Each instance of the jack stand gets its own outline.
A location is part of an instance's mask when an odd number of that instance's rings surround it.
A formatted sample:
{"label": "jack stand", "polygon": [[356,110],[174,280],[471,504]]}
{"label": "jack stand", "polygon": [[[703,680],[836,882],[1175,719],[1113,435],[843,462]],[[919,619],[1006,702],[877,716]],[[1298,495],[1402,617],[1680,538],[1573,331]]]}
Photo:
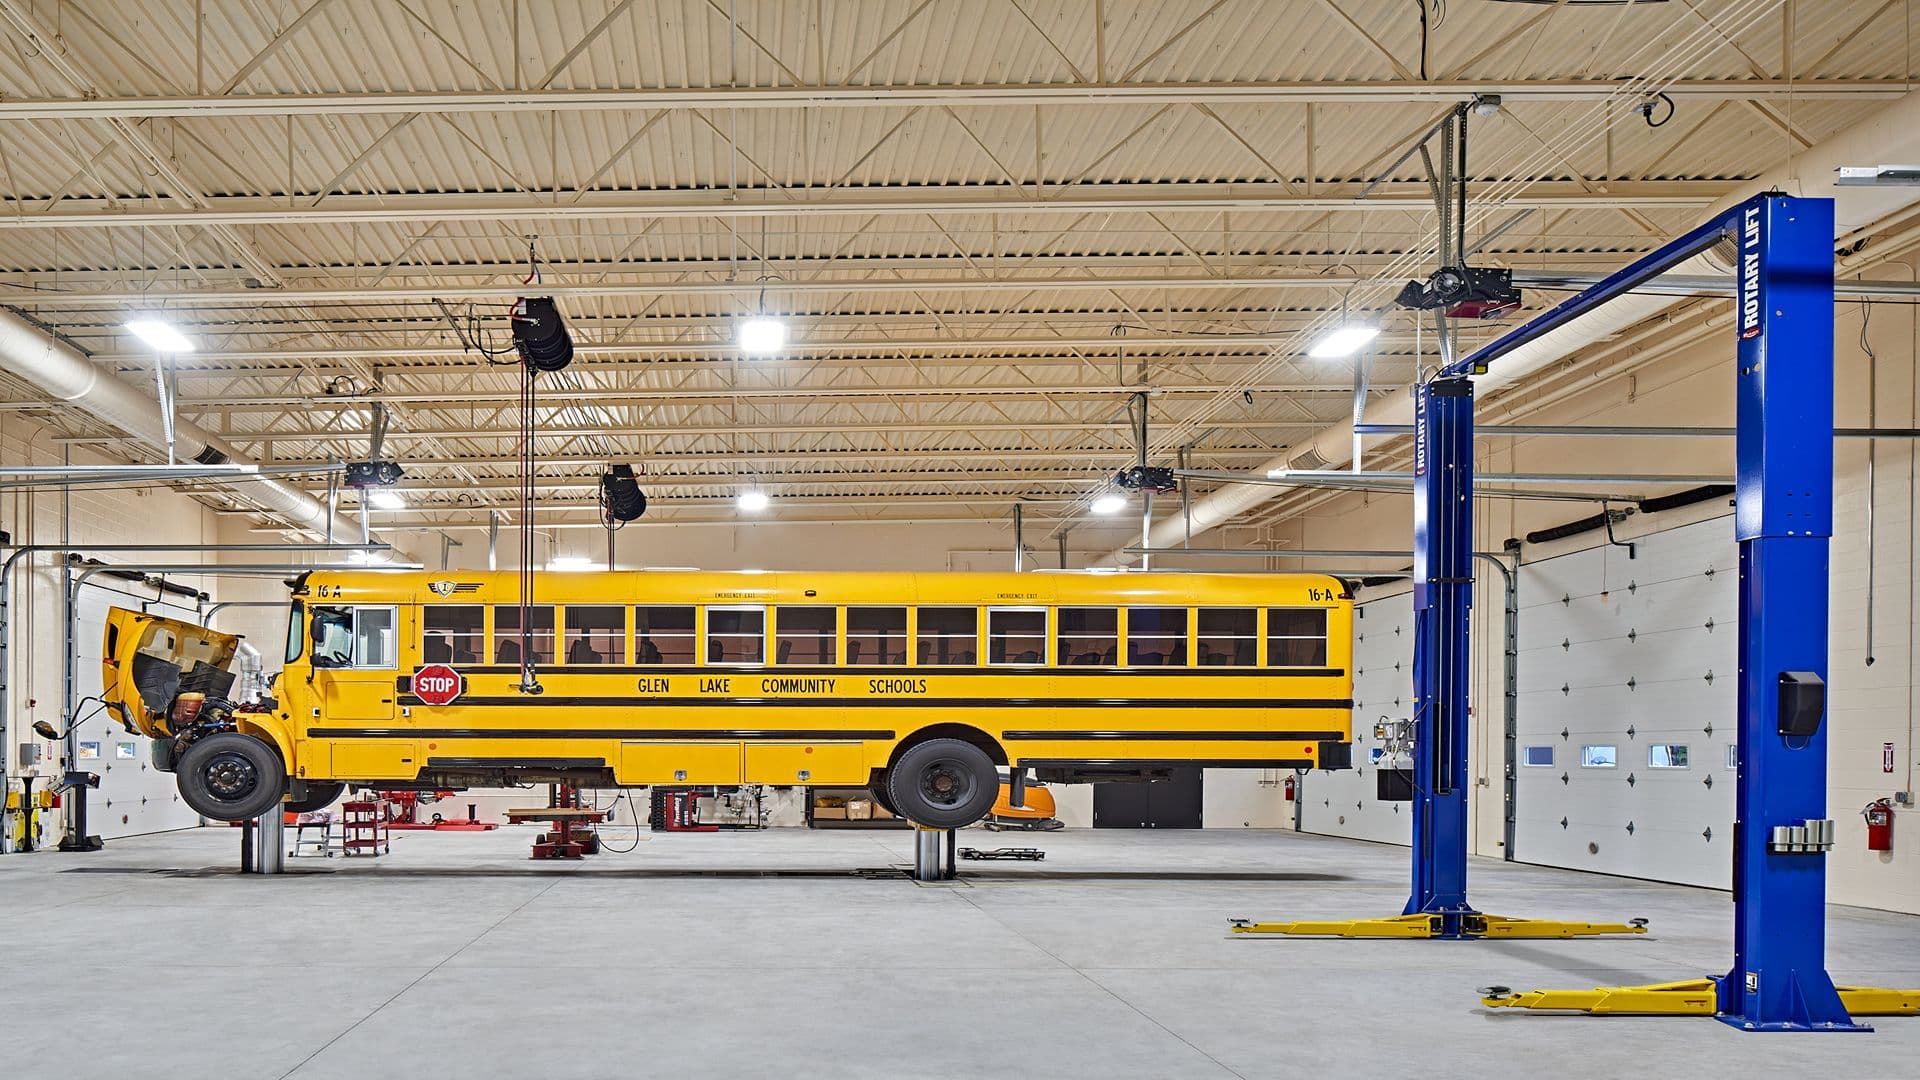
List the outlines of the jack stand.
{"label": "jack stand", "polygon": [[1516,918],[1467,912],[1458,916],[1458,925],[1449,933],[1447,917],[1439,914],[1416,914],[1397,917],[1338,921],[1255,922],[1247,919],[1230,919],[1230,933],[1361,939],[1411,939],[1448,937],[1462,939],[1567,939],[1580,937],[1647,933],[1647,920],[1639,917],[1627,923],[1598,923]]}
{"label": "jack stand", "polygon": [[55,790],[63,795],[70,792],[74,802],[72,819],[73,827],[71,834],[61,840],[57,848],[64,852],[87,852],[103,850],[103,839],[98,835],[89,835],[88,830],[88,808],[87,791],[99,787],[100,779],[99,774],[78,770],[65,772],[60,785]]}
{"label": "jack stand", "polygon": [[[1480,992],[1484,1007],[1583,1013],[1593,1015],[1663,1015],[1714,1016],[1718,1007],[1718,979],[1704,978],[1643,986],[1596,988],[1589,990],[1535,990],[1519,994],[1504,986],[1484,987]],[[1901,990],[1857,987],[1835,987],[1841,1001],[1850,1016],[1920,1016],[1920,989]],[[1833,1030],[1871,1030],[1847,1025]]]}
{"label": "jack stand", "polygon": [[276,804],[265,813],[242,822],[240,870],[244,874],[274,875],[284,871],[284,813],[280,804]]}
{"label": "jack stand", "polygon": [[955,857],[955,832],[951,829],[941,829],[915,826],[915,862],[912,874],[914,880],[920,882],[950,881],[958,878]]}

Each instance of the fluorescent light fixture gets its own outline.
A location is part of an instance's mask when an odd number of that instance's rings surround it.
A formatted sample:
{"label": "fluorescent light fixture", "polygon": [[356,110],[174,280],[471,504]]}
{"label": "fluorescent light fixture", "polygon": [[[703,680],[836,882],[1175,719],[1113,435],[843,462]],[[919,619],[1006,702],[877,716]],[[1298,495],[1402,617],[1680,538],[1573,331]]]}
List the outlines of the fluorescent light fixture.
{"label": "fluorescent light fixture", "polygon": [[547,568],[554,571],[583,571],[599,569],[600,565],[590,557],[578,555],[556,555],[550,559]]}
{"label": "fluorescent light fixture", "polygon": [[1380,334],[1380,327],[1363,324],[1349,324],[1334,328],[1313,345],[1308,354],[1312,359],[1334,359],[1352,356]]}
{"label": "fluorescent light fixture", "polygon": [[388,511],[405,509],[407,505],[405,500],[399,493],[384,489],[375,489],[368,494],[368,501],[373,508]]}
{"label": "fluorescent light fixture", "polygon": [[1109,493],[1096,498],[1089,507],[1094,514],[1108,515],[1116,513],[1123,509],[1127,504],[1127,497],[1116,493]]}
{"label": "fluorescent light fixture", "polygon": [[349,561],[356,563],[372,565],[385,563],[391,560],[392,555],[390,550],[354,550],[349,553]]}
{"label": "fluorescent light fixture", "polygon": [[783,320],[762,315],[746,320],[739,325],[736,338],[737,345],[744,354],[767,356],[779,353],[785,345],[787,337],[787,326]]}
{"label": "fluorescent light fixture", "polygon": [[193,352],[195,348],[194,342],[165,320],[151,318],[136,318],[124,323],[125,328],[151,348],[163,353]]}
{"label": "fluorescent light fixture", "polygon": [[736,502],[740,510],[755,512],[766,509],[770,503],[770,497],[764,492],[757,489],[748,489],[740,493],[737,497]]}

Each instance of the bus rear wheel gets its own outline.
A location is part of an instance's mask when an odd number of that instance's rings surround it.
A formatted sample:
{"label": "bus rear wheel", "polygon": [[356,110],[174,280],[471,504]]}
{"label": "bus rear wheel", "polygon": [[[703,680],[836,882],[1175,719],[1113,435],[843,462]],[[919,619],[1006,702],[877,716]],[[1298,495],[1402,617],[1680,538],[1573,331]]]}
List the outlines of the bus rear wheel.
{"label": "bus rear wheel", "polygon": [[176,766],[178,788],[184,802],[200,816],[223,821],[241,821],[257,817],[280,804],[286,785],[285,769],[274,749],[258,738],[234,732],[220,732],[197,739],[181,755]]}
{"label": "bus rear wheel", "polygon": [[955,739],[931,739],[908,748],[888,770],[884,781],[894,812],[921,826],[932,828],[958,828],[970,825],[989,814],[999,791],[998,771],[991,757],[974,744]]}

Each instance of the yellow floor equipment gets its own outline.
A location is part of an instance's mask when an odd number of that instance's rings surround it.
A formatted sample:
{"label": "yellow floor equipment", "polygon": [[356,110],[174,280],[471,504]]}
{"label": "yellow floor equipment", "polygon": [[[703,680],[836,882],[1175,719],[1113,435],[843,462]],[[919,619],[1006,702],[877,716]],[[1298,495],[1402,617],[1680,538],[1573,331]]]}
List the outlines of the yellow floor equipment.
{"label": "yellow floor equipment", "polygon": [[[1417,914],[1386,918],[1334,921],[1256,922],[1244,919],[1230,919],[1230,933],[1366,939],[1414,939],[1438,937],[1442,931],[1442,918],[1436,915]],[[1465,935],[1472,938],[1513,939],[1562,939],[1591,936],[1646,933],[1647,920],[1639,917],[1627,923],[1600,923],[1511,918],[1497,915],[1476,914],[1463,918]]]}
{"label": "yellow floor equipment", "polygon": [[[1481,988],[1481,1002],[1485,1007],[1586,1013],[1593,1015],[1641,1015],[1712,1016],[1717,1008],[1716,981],[1705,978],[1639,986],[1599,988],[1587,990],[1539,990],[1517,993],[1503,986]],[[1853,1016],[1920,1016],[1920,991],[1840,986],[1836,988],[1848,1013]]]}

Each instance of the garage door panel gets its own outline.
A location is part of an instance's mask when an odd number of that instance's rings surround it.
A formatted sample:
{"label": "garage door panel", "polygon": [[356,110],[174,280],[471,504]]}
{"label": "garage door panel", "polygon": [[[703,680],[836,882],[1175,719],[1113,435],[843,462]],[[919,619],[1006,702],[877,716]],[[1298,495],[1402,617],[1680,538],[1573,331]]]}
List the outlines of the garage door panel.
{"label": "garage door panel", "polygon": [[[1721,518],[1637,539],[1635,559],[1618,547],[1583,551],[1521,567],[1519,754],[1551,754],[1552,766],[1517,769],[1515,857],[1520,861],[1726,888],[1735,776],[1723,766],[1736,728],[1734,658],[1737,642],[1737,558],[1730,521]],[[1611,768],[1583,768],[1583,755],[1614,762]],[[1682,759],[1686,768],[1655,767]]]}
{"label": "garage door panel", "polygon": [[1355,618],[1354,769],[1336,772],[1307,772],[1298,794],[1301,829],[1306,831],[1386,843],[1410,844],[1410,808],[1407,804],[1376,800],[1377,766],[1371,758],[1378,745],[1372,730],[1379,718],[1406,719],[1411,714],[1413,621],[1410,593],[1358,604]]}

